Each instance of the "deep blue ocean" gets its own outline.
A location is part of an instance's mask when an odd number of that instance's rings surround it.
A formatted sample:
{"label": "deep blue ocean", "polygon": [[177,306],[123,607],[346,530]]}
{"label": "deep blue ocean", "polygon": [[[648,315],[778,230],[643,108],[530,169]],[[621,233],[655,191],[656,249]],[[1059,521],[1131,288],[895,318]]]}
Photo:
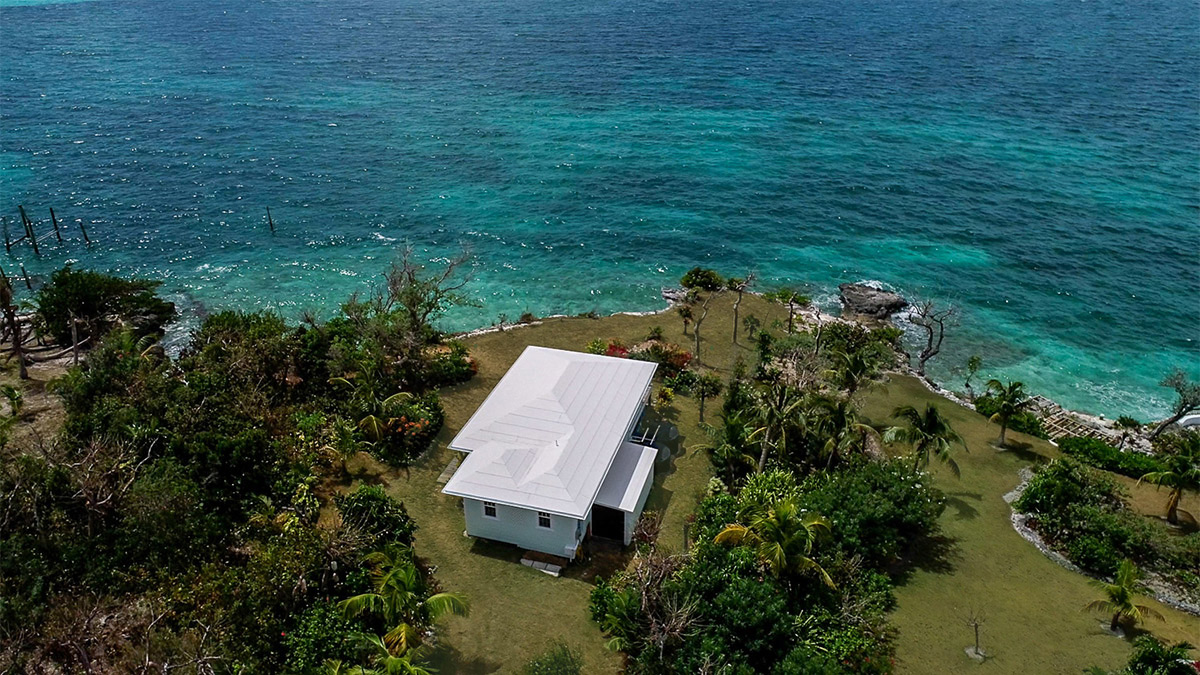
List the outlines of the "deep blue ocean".
{"label": "deep blue ocean", "polygon": [[[44,243],[41,257],[19,245],[0,265],[41,275],[72,259],[82,266],[165,279],[164,292],[187,306],[330,311],[350,293],[371,285],[405,240],[433,260],[468,245],[478,259],[471,292],[482,306],[448,316],[447,328],[483,326],[506,314],[658,309],[659,291],[695,263],[801,285],[832,308],[839,282],[874,280],[905,293],[957,303],[965,315],[930,371],[952,386],[968,354],[982,353],[985,377],[1016,378],[1067,405],[1103,414],[1163,415],[1170,395],[1155,383],[1174,365],[1200,376],[1200,19],[1194,0],[892,0],[551,1],[543,0],[96,0],[68,3],[0,0],[0,209],[15,234],[18,203],[48,232],[49,206],[65,221],[67,244]],[[79,220],[95,242],[89,250],[80,243]],[[279,231],[267,230],[267,206]]]}

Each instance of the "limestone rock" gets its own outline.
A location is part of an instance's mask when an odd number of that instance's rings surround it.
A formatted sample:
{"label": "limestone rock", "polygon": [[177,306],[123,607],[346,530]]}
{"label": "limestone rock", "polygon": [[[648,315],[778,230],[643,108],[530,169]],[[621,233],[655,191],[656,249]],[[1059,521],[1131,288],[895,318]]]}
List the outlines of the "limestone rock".
{"label": "limestone rock", "polygon": [[844,313],[858,315],[878,319],[887,319],[893,314],[908,306],[908,302],[901,296],[895,293],[860,284],[841,284],[839,288],[841,301]]}

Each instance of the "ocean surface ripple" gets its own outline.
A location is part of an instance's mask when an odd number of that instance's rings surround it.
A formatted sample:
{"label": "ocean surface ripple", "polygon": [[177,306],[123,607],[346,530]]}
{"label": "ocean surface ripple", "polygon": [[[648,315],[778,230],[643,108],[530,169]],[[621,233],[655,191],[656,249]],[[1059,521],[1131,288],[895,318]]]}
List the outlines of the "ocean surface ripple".
{"label": "ocean surface ripple", "polygon": [[[1163,415],[1170,397],[1156,382],[1173,365],[1200,376],[1200,77],[1200,12],[1184,0],[1017,0],[1001,3],[925,0],[814,2],[810,0],[580,1],[320,0],[98,0],[64,3],[0,0],[0,211],[13,227],[21,203],[46,231],[49,206],[64,220],[69,242],[34,252],[18,245],[2,267],[44,274],[65,262],[164,279],[169,295],[205,306],[330,311],[351,292],[370,286],[404,241],[432,260],[467,244],[479,259],[471,290],[481,305],[449,316],[451,329],[487,324],[502,315],[660,308],[659,289],[696,262],[737,274],[753,267],[768,284],[795,280],[828,304],[840,281],[876,280],[911,295],[958,303],[965,315],[931,373],[954,386],[967,354],[981,353],[987,377],[1018,378],[1067,405],[1104,414]],[[79,221],[96,243],[89,249],[79,243]],[[272,236],[265,223],[268,206],[279,230]]]}

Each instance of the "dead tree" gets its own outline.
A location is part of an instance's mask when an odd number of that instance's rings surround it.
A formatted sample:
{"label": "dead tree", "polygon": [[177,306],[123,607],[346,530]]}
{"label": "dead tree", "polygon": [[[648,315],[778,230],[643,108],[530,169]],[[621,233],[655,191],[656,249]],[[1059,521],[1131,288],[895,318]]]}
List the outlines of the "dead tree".
{"label": "dead tree", "polygon": [[744,293],[755,283],[755,274],[751,272],[744,278],[736,278],[732,277],[727,280],[728,288],[736,293],[737,297],[733,305],[733,327],[732,340],[735,345],[737,343],[739,322],[739,311]]}
{"label": "dead tree", "polygon": [[19,375],[22,380],[29,379],[25,354],[23,347],[23,335],[16,314],[16,307],[13,302],[13,296],[11,282],[8,277],[1,277],[0,282],[0,307],[3,311],[7,328],[12,336],[12,351],[19,364]]}
{"label": "dead tree", "polygon": [[959,311],[954,306],[938,307],[931,300],[915,304],[910,318],[910,322],[924,330],[926,340],[924,347],[918,355],[917,375],[924,377],[926,364],[930,359],[939,353],[944,339],[946,327],[953,324],[957,317]]}

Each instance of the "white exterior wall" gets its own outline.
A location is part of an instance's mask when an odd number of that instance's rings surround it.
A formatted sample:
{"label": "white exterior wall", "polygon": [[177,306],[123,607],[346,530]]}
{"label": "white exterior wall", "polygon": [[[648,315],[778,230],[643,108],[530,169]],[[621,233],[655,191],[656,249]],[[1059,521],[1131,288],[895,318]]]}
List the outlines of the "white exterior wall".
{"label": "white exterior wall", "polygon": [[654,480],[654,466],[652,465],[645,482],[642,488],[634,512],[625,512],[624,545],[628,546],[631,543],[632,537],[636,524],[642,513],[649,494],[653,486]]}
{"label": "white exterior wall", "polygon": [[581,521],[563,516],[551,514],[551,529],[539,527],[536,511],[500,504],[496,504],[497,518],[492,518],[484,515],[483,501],[464,497],[463,502],[467,533],[472,536],[513,544],[523,549],[539,551],[553,555],[571,558],[587,530],[587,521]]}

